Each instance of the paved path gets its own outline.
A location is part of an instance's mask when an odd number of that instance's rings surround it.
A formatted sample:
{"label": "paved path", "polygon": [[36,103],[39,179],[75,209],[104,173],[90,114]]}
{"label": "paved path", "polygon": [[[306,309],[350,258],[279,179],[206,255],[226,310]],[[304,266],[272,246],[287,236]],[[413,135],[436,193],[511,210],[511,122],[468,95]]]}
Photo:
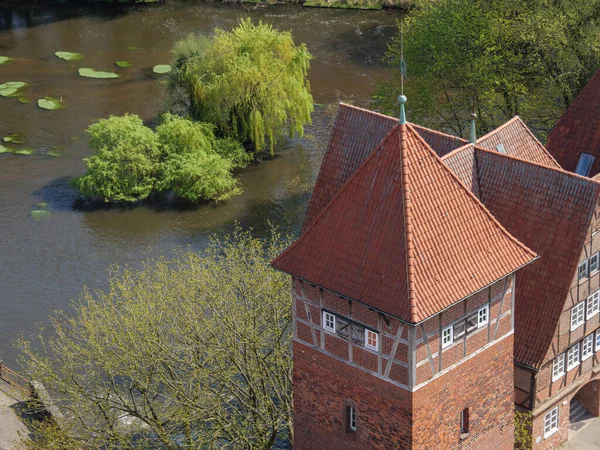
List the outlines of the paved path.
{"label": "paved path", "polygon": [[28,430],[18,417],[13,408],[20,403],[22,399],[19,394],[4,382],[0,380],[0,449],[12,449],[21,438],[28,435]]}
{"label": "paved path", "polygon": [[561,450],[600,450],[600,417],[588,417],[582,421],[583,426],[577,427],[578,431],[574,433],[570,433],[569,441],[561,447]]}

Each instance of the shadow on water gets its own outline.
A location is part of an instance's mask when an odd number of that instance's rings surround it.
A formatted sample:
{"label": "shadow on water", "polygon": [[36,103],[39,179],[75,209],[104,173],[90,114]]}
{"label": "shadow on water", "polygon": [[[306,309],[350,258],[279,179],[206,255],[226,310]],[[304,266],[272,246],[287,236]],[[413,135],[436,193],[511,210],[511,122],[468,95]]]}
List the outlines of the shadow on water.
{"label": "shadow on water", "polygon": [[[378,67],[383,68],[388,66],[383,60],[387,47],[379,44],[383,41],[388,42],[397,34],[397,27],[373,23],[367,24],[357,24],[353,30],[347,30],[340,33],[334,42],[336,49],[342,52],[356,63],[363,67]],[[398,12],[393,12],[394,15],[398,16]]]}

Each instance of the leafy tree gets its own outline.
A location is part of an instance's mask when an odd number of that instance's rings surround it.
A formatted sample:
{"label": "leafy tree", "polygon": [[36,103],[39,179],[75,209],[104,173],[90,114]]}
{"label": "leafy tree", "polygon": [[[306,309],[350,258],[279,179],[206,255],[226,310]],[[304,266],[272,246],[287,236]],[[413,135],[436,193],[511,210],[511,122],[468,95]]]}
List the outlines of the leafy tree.
{"label": "leafy tree", "polygon": [[179,197],[195,202],[201,200],[223,200],[241,192],[232,171],[247,165],[253,159],[238,142],[227,139],[217,139],[214,134],[214,125],[196,122],[170,114],[165,114],[155,132],[144,126],[140,118],[134,115],[128,115],[101,120],[88,128],[90,147],[97,153],[84,160],[88,169],[86,174],[74,180],[72,184],[86,197],[99,198],[106,202],[133,202],[146,199],[153,193],[173,192]]}
{"label": "leafy tree", "polygon": [[[470,113],[477,111],[479,132],[487,132],[513,116],[518,114],[542,135],[549,130],[600,63],[600,1],[530,0],[519,2],[508,0],[441,0],[427,2],[408,16],[403,25],[405,58],[408,63],[410,79],[405,83],[410,120],[465,136]],[[377,94],[379,106],[386,111],[396,113],[400,82],[382,84]],[[398,66],[401,50],[401,38],[399,34],[390,45],[387,56],[391,64]]]}
{"label": "leafy tree", "polygon": [[275,233],[264,243],[237,228],[231,236],[213,240],[203,254],[185,253],[174,259],[161,258],[147,263],[139,270],[127,268],[113,272],[107,291],[84,292],[71,314],[58,313],[52,318],[51,337],[42,329],[36,343],[20,340],[23,364],[31,379],[41,382],[64,416],[59,428],[47,422],[37,426],[37,440],[26,444],[29,449],[73,448],[84,449],[107,448],[244,448],[271,449],[277,439],[288,439],[292,432],[291,375],[291,313],[289,277],[270,268],[268,262],[288,244]]}
{"label": "leafy tree", "polygon": [[310,122],[310,115],[313,110],[313,101],[306,76],[311,57],[304,44],[295,46],[290,32],[282,32],[262,22],[255,26],[249,18],[229,32],[217,28],[211,38],[191,35],[175,44],[173,52],[175,70],[171,73],[171,88],[183,98],[193,118],[216,125],[219,134],[239,141],[252,143],[259,153],[268,145],[272,156],[274,146],[283,139],[286,131],[290,135],[296,133],[303,134],[303,125]]}

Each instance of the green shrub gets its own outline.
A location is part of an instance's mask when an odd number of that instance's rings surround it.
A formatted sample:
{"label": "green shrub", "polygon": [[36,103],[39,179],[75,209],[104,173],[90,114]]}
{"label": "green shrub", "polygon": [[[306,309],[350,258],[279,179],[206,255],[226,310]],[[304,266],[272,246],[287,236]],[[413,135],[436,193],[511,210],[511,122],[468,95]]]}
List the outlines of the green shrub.
{"label": "green shrub", "polygon": [[311,57],[304,44],[295,46],[290,32],[281,32],[267,24],[260,23],[256,26],[247,18],[229,33],[218,28],[210,38],[191,35],[175,44],[173,51],[175,69],[171,74],[171,88],[187,100],[192,117],[197,120],[214,124],[218,133],[225,137],[253,144],[257,152],[261,152],[268,146],[272,155],[276,144],[282,141],[286,134],[303,133],[303,125],[310,122],[310,115],[313,110],[313,101],[306,76]]}

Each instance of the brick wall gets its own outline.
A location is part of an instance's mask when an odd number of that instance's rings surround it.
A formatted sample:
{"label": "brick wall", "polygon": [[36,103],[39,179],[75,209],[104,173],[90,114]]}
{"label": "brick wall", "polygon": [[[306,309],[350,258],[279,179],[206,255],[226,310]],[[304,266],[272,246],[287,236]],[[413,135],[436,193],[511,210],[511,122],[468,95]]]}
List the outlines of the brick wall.
{"label": "brick wall", "polygon": [[[513,366],[513,337],[509,336],[503,340],[416,391],[413,395],[413,449],[460,449],[464,448],[491,449],[512,449],[514,445]],[[460,412],[469,407],[469,434],[462,441],[460,431]]]}

